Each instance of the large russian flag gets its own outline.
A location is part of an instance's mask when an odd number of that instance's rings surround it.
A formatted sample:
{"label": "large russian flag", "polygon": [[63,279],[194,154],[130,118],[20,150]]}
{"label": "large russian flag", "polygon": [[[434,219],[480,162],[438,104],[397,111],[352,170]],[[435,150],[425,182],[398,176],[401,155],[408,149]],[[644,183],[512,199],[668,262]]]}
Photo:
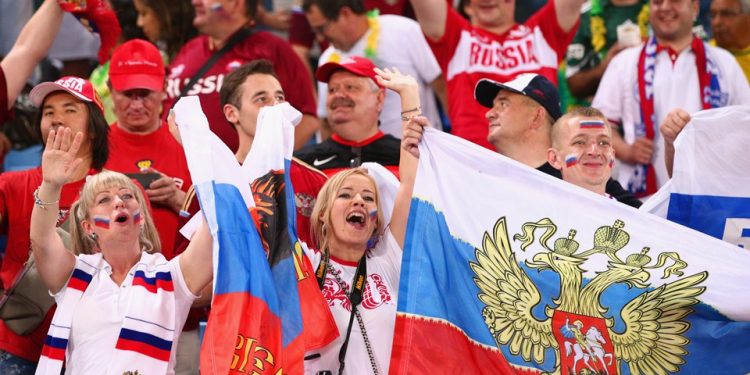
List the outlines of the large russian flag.
{"label": "large russian flag", "polygon": [[650,214],[644,213],[551,177],[456,137],[427,129],[424,136],[405,243],[393,353],[390,370],[392,374],[432,373],[495,374],[517,373],[610,374],[711,373],[744,374],[750,371],[750,288],[750,253]]}
{"label": "large russian flag", "polygon": [[[292,159],[294,144],[294,126],[301,120],[302,114],[286,102],[275,106],[263,107],[259,113],[252,147],[241,167],[248,175],[256,207],[252,212],[260,231],[262,241],[270,263],[279,297],[286,358],[295,358],[294,369],[302,371],[304,352],[322,348],[338,336],[338,330],[329,308],[319,288],[310,262],[303,252],[298,234],[297,208],[293,181],[320,188],[325,181],[324,175],[307,170]],[[295,338],[291,342],[286,338]],[[297,176],[291,173],[296,170]]]}
{"label": "large russian flag", "polygon": [[750,142],[750,106],[731,106],[697,112],[691,116],[691,122],[682,130],[675,143],[675,154],[672,180],[642,206],[641,210],[649,211],[673,221],[736,245],[750,249],[750,174],[746,171],[750,161],[748,149]]}
{"label": "large russian flag", "polygon": [[[209,129],[199,103],[195,98],[189,97],[178,102],[175,108],[183,144],[202,210],[214,236],[214,299],[201,353],[201,370],[205,373],[277,373],[302,374],[303,358],[306,348],[326,345],[337,332],[332,318],[298,244],[295,229],[295,210],[293,188],[286,173],[292,146],[284,137],[293,135],[293,114],[298,112],[287,105],[260,112],[267,120],[259,121],[252,153],[241,168],[231,152]],[[309,296],[300,296],[300,290],[305,291],[305,274],[316,289]],[[312,317],[322,325],[320,330],[304,330],[305,322]],[[303,317],[300,306],[307,307],[308,316]],[[328,320],[332,329],[325,329]]]}

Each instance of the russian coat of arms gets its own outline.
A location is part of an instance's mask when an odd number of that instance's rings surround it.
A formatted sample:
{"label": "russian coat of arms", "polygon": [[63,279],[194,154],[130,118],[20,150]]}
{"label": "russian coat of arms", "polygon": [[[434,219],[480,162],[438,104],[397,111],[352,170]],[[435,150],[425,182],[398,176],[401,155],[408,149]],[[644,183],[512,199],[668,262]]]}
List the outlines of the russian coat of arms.
{"label": "russian coat of arms", "polygon": [[[518,263],[509,238],[505,217],[497,221],[492,234],[485,233],[481,249],[475,249],[476,262],[470,262],[479,291],[478,298],[485,306],[481,313],[499,348],[503,347],[528,362],[544,363],[550,348],[555,354],[554,368],[550,373],[570,375],[619,374],[622,365],[628,365],[631,374],[677,373],[687,354],[685,347],[689,342],[684,333],[691,327],[687,319],[705,288],[699,285],[709,276],[706,271],[687,276],[681,271],[688,266],[676,252],[661,252],[654,263],[647,247],[622,259],[618,254],[630,242],[630,236],[624,229],[625,222],[618,220],[611,226],[602,226],[594,232],[592,249],[579,251],[580,244],[575,239],[576,231],[571,229],[567,237],[556,238],[551,249],[547,243],[557,231],[557,226],[548,218],[523,224],[521,232],[513,237],[524,251],[537,239],[544,250],[525,261],[526,267],[541,272],[551,271],[559,275],[559,294],[539,314],[536,308],[542,300],[541,293],[524,269]],[[616,283],[644,290],[619,310],[621,325],[615,328],[615,319],[609,307],[602,305],[602,294]],[[595,256],[607,257],[607,269],[597,270],[595,277],[585,280],[583,266],[589,258]],[[662,269],[664,279],[675,275],[677,279],[653,288],[648,283],[652,270]]]}

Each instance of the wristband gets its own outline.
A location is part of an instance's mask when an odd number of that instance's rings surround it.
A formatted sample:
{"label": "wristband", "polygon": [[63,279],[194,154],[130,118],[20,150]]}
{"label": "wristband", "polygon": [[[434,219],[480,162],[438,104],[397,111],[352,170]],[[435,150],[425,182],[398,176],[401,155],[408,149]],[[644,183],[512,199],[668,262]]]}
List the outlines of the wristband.
{"label": "wristband", "polygon": [[43,209],[47,209],[46,208],[45,206],[58,204],[60,201],[59,199],[55,201],[51,202],[46,202],[42,201],[39,197],[39,192],[41,185],[35,189],[33,193],[34,203],[37,207],[38,206]]}

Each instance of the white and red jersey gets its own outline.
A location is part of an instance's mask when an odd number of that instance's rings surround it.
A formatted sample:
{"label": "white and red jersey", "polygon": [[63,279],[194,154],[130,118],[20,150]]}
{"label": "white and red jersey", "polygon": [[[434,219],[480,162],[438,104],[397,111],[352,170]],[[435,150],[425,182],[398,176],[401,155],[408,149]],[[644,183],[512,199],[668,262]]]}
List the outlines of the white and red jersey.
{"label": "white and red jersey", "polygon": [[[664,154],[665,144],[659,129],[659,125],[670,111],[680,108],[692,113],[702,110],[699,79],[696,64],[696,56],[692,49],[688,48],[676,54],[665,48],[658,51],[656,56],[653,83],[654,97],[654,145],[652,161],[657,179],[657,187],[661,187],[669,178],[666,167]],[[642,123],[640,101],[638,93],[638,66],[642,45],[624,50],[611,60],[603,76],[591,106],[600,110],[609,120],[621,124],[624,134],[624,141],[629,144],[634,143],[636,138],[646,136],[636,134],[636,128]],[[744,74],[732,55],[720,48],[706,45],[706,52],[715,63],[718,69],[716,73],[722,93],[726,99],[725,105],[750,105],[750,88],[744,78]],[[619,161],[612,177],[616,179],[627,189],[632,191],[633,182],[636,178],[637,168],[632,164]]]}
{"label": "white and red jersey", "polygon": [[508,82],[523,73],[536,73],[544,76],[553,82],[557,83],[557,69],[578,26],[565,33],[558,23],[553,0],[549,2],[524,23],[515,25],[501,36],[473,26],[449,6],[445,28],[445,33],[440,40],[434,41],[427,39],[439,63],[446,79],[449,99],[449,113],[453,134],[494,150],[486,139],[488,134],[488,123],[485,117],[487,110],[474,99],[474,89],[477,82],[484,77],[501,82]]}
{"label": "white and red jersey", "polygon": [[[212,131],[234,152],[238,146],[238,134],[225,118],[220,103],[219,92],[226,74],[244,64],[256,59],[266,59],[272,62],[274,69],[285,92],[286,99],[295,108],[305,114],[316,115],[316,103],[313,94],[312,82],[308,79],[299,79],[310,76],[301,61],[287,42],[267,32],[255,31],[225,54],[199,79],[187,93],[187,95],[198,95]],[[167,97],[164,103],[164,119],[184,87],[216,50],[211,49],[208,36],[198,36],[185,44],[170,65],[167,80]]]}
{"label": "white and red jersey", "polygon": [[[379,243],[367,254],[366,262],[367,276],[362,301],[357,308],[361,315],[370,344],[380,373],[387,373],[389,368],[397,307],[397,297],[402,257],[402,252],[390,230],[386,230]],[[357,262],[349,262],[331,257],[329,264],[332,269],[327,272],[322,291],[336,322],[340,334],[338,338],[319,351],[320,357],[305,361],[305,374],[315,374],[319,371],[328,370],[336,374],[339,367],[338,356],[345,337],[351,313],[351,304],[347,296],[356,273]],[[355,316],[352,326],[346,357],[345,374],[369,374],[373,372],[360,327]],[[323,253],[305,248],[305,252],[314,268],[318,267]],[[344,283],[343,287],[336,276]],[[309,356],[318,353],[305,353]]]}

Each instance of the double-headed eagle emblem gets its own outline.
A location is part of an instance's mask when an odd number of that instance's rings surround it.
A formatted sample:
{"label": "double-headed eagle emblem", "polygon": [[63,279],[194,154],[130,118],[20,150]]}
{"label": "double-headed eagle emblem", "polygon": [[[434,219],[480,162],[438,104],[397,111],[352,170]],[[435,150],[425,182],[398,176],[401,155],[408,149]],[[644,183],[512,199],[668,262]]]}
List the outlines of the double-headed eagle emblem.
{"label": "double-headed eagle emblem", "polygon": [[[594,232],[593,248],[579,252],[579,243],[575,240],[576,230],[571,230],[568,236],[556,239],[551,249],[546,244],[558,229],[548,218],[524,224],[521,233],[514,236],[524,251],[534,242],[536,233],[541,232],[539,243],[546,251],[538,253],[525,262],[526,266],[539,272],[550,270],[559,275],[559,295],[551,301],[557,306],[544,306],[544,314],[532,313],[543,297],[537,287],[518,263],[510,244],[505,217],[497,221],[492,234],[485,232],[482,248],[475,250],[476,262],[469,263],[475,275],[474,281],[480,290],[478,297],[484,304],[483,318],[499,347],[504,346],[514,355],[519,355],[527,362],[544,363],[547,349],[553,349],[556,354],[553,373],[576,374],[610,374],[618,372],[624,361],[632,374],[662,374],[678,372],[687,352],[685,348],[689,341],[684,335],[691,325],[684,319],[691,313],[705,287],[697,286],[709,276],[705,271],[684,278],[682,270],[688,265],[674,252],[661,252],[653,265],[648,246],[622,260],[617,254],[631,240],[620,219],[611,226],[602,226]],[[626,303],[620,311],[622,322],[616,330],[615,318],[606,315],[609,309],[601,304],[602,293],[614,284],[623,283],[629,287],[647,289],[650,271],[663,268],[663,280],[673,275],[681,278],[644,292]],[[607,270],[597,272],[594,278],[584,283],[584,263],[591,256],[608,256]]]}

